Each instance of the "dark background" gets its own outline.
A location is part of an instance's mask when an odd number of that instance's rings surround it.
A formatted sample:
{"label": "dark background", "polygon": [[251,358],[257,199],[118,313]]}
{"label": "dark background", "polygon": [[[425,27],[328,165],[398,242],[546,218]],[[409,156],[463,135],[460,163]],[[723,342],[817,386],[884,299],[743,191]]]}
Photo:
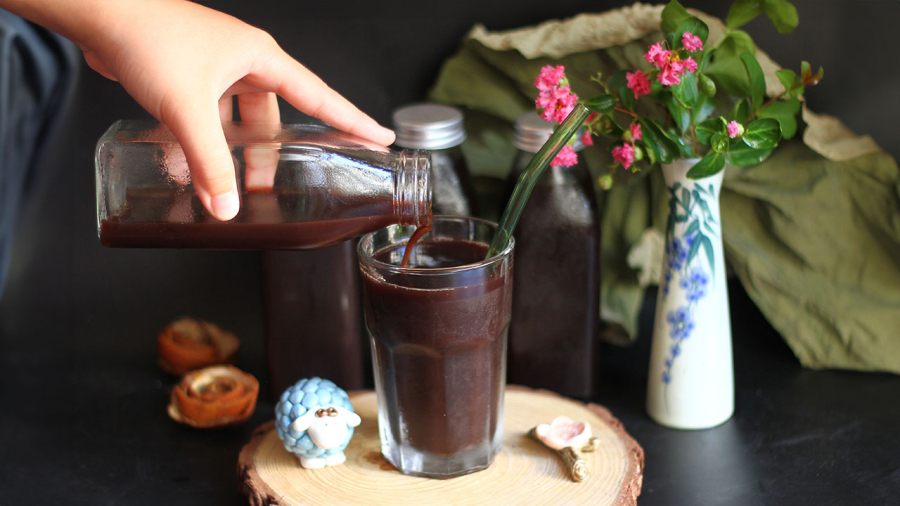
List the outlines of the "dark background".
{"label": "dark background", "polygon": [[[93,169],[93,144],[115,119],[147,116],[119,86],[83,67],[72,100],[41,166],[42,173],[21,216],[10,275],[0,307],[0,504],[238,504],[235,457],[254,426],[270,418],[272,403],[265,390],[255,417],[246,426],[218,432],[199,432],[170,423],[164,411],[172,381],[156,367],[155,333],[173,319],[185,313],[215,321],[243,338],[239,366],[261,378],[265,377],[258,253],[103,249],[96,238]],[[603,363],[604,393],[596,400],[610,407],[648,452],[642,504],[889,504],[900,490],[900,437],[896,431],[900,382],[891,375],[804,371],[739,287],[732,283],[737,398],[735,419],[716,429],[696,432],[671,431],[652,424],[643,412],[649,339],[629,349],[605,348]],[[283,47],[351,101],[386,125],[395,107],[424,98],[443,59],[451,55],[476,21],[494,30],[515,28],[585,12],[601,12],[625,3],[604,1],[494,1],[421,2],[408,6],[369,2],[230,1],[203,2],[271,32]],[[763,19],[746,26],[760,48],[782,65],[797,68],[801,58],[825,67],[825,81],[806,93],[811,109],[837,116],[856,133],[867,133],[896,158],[900,153],[895,124],[900,112],[895,32],[900,16],[899,1],[828,1],[796,0],[801,22],[793,36],[782,36]],[[730,2],[696,1],[689,5],[724,19]],[[646,337],[651,327],[652,307],[646,307],[642,329]],[[303,117],[283,104],[284,121],[298,121]]]}

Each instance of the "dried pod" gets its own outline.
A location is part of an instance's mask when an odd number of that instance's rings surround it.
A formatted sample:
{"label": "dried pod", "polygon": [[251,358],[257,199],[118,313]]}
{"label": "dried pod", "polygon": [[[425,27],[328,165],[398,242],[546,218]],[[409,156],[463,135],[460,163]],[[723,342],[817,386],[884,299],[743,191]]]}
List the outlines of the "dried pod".
{"label": "dried pod", "polygon": [[213,365],[234,363],[234,359],[240,343],[236,336],[209,322],[189,317],[183,317],[173,322],[163,329],[158,338],[157,344],[160,366],[169,373],[180,376],[190,371]]}
{"label": "dried pod", "polygon": [[250,417],[254,411],[259,389],[259,384],[255,377],[232,366],[220,365],[200,369],[186,374],[172,392],[168,412],[173,420],[199,428],[219,427],[239,423]]}

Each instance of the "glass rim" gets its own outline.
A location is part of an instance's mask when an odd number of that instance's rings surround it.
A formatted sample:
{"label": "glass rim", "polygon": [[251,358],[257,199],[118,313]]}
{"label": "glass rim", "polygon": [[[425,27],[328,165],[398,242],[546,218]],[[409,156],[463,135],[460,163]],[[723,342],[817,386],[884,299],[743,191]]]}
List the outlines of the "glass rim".
{"label": "glass rim", "polygon": [[[364,234],[358,242],[357,249],[359,263],[374,267],[381,270],[397,273],[432,276],[437,275],[449,275],[488,267],[509,257],[513,250],[515,243],[514,237],[510,237],[508,242],[504,249],[490,258],[480,260],[476,262],[459,266],[434,268],[422,267],[404,267],[380,261],[365,252],[365,245],[374,241],[374,237],[380,230]],[[431,223],[438,221],[465,221],[482,223],[492,228],[496,234],[500,227],[497,223],[481,218],[456,215],[434,215]],[[401,227],[401,225],[395,224],[388,227]]]}

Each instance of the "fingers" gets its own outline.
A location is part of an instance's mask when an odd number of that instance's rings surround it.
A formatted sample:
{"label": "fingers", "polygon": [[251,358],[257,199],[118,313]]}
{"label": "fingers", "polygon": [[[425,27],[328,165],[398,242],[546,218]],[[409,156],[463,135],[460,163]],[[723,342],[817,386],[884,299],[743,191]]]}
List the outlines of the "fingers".
{"label": "fingers", "polygon": [[244,93],[238,95],[238,104],[240,115],[242,121],[263,122],[280,122],[280,112],[277,97],[274,93]]}
{"label": "fingers", "polygon": [[221,97],[218,103],[218,107],[219,111],[220,121],[224,123],[225,122],[233,121],[233,97],[229,95]]}
{"label": "fingers", "polygon": [[[223,133],[219,109],[217,105],[210,101],[207,109],[200,107],[175,107],[175,111],[162,115],[162,120],[174,134],[184,150],[195,191],[208,211],[219,220],[226,221],[232,219],[239,211],[239,201],[235,178],[235,167]],[[185,99],[184,103],[201,102],[197,100]]]}
{"label": "fingers", "polygon": [[321,79],[281,50],[278,58],[273,59],[262,75],[257,76],[262,79],[266,88],[274,90],[300,111],[317,118],[340,130],[369,140],[384,146],[392,144],[395,138],[394,132],[382,126],[324,83]]}
{"label": "fingers", "polygon": [[[246,146],[244,150],[245,169],[244,184],[248,190],[265,190],[273,188],[275,177],[280,156],[277,147],[271,144],[262,144],[258,146],[252,145]],[[247,122],[280,123],[280,114],[277,97],[274,93],[244,93],[237,96],[241,120]]]}

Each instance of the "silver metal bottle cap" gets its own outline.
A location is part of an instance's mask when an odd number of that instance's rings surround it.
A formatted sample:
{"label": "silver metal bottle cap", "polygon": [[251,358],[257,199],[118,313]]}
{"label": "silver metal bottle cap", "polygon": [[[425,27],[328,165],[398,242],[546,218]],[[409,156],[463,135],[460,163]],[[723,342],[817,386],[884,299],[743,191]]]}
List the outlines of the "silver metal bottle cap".
{"label": "silver metal bottle cap", "polygon": [[[519,116],[515,123],[515,131],[513,145],[518,149],[526,152],[535,153],[542,147],[553,133],[553,124],[545,121],[535,112],[528,112]],[[580,139],[583,134],[583,129],[580,129],[576,134],[576,141],[574,147],[576,152],[581,150],[584,146]]]}
{"label": "silver metal bottle cap", "polygon": [[453,107],[443,105],[423,103],[405,106],[396,110],[393,115],[394,128],[397,136],[396,145],[405,148],[435,150],[451,148],[462,143],[466,138],[461,111]]}

